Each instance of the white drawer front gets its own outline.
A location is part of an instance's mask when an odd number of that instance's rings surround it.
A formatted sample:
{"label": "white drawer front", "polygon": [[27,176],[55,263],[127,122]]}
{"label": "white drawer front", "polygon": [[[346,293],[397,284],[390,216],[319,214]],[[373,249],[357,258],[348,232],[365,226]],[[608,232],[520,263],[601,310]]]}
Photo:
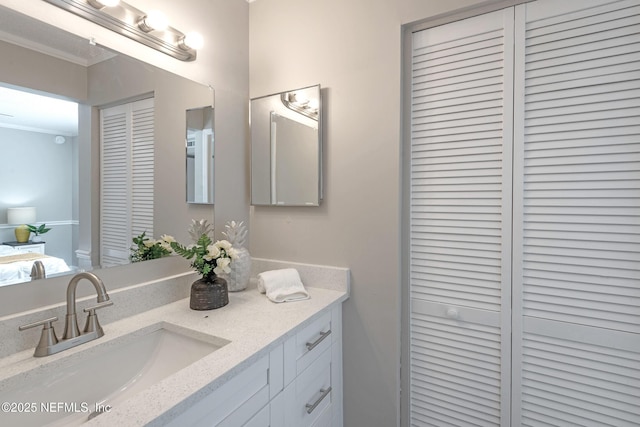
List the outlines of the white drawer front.
{"label": "white drawer front", "polygon": [[[269,398],[269,390],[267,384],[256,393],[250,396],[247,401],[237,408],[221,422],[216,426],[221,427],[232,427],[243,426],[252,421],[252,415],[260,412],[262,407],[268,404]],[[262,425],[268,426],[268,412],[267,415],[267,423]],[[250,387],[247,391],[251,392]],[[257,426],[262,424],[253,424]]]}
{"label": "white drawer front", "polygon": [[45,253],[44,244],[45,243],[40,243],[38,244],[15,247],[15,249],[21,253],[36,253],[43,254]]}
{"label": "white drawer front", "polygon": [[215,426],[236,426],[244,424],[261,408],[269,402],[269,384],[268,379],[269,357],[265,356],[194,405],[190,409],[173,420],[169,425],[177,427],[188,426],[196,427]]}
{"label": "white drawer front", "polygon": [[331,404],[332,399],[331,376],[331,350],[330,349],[320,355],[302,374],[298,376],[294,382],[285,389],[286,421],[285,425],[293,427],[305,427],[314,425]]}
{"label": "white drawer front", "polygon": [[270,427],[270,409],[269,405],[267,405],[263,408],[245,424],[244,423],[243,427]]}
{"label": "white drawer front", "polygon": [[317,419],[313,422],[312,427],[336,427],[332,425],[332,415],[333,411],[332,410],[334,403],[332,402],[331,404],[324,408],[324,410],[318,415]]}
{"label": "white drawer front", "polygon": [[296,336],[296,374],[299,375],[332,345],[332,323],[331,312],[327,312],[318,319],[299,332]]}

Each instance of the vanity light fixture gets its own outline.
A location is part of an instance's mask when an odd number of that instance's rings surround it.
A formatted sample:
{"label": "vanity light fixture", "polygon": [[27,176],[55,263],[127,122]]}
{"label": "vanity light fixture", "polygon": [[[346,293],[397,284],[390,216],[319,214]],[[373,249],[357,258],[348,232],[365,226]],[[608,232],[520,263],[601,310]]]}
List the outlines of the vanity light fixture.
{"label": "vanity light fixture", "polygon": [[101,9],[105,7],[114,7],[118,5],[120,0],[87,0],[88,3],[95,8],[100,9]]}
{"label": "vanity light fixture", "polygon": [[204,43],[203,36],[196,32],[188,32],[186,36],[179,40],[179,47],[186,49],[192,48],[197,50],[203,47]]}
{"label": "vanity light fixture", "polygon": [[146,15],[139,19],[138,23],[138,27],[145,32],[158,31],[165,31],[169,27],[168,22],[168,18],[161,12],[156,10],[152,10]]}
{"label": "vanity light fixture", "polygon": [[191,33],[186,35],[172,27],[168,23],[167,16],[158,11],[144,12],[120,0],[43,0],[49,3],[106,28],[182,61],[192,61],[196,59],[198,49],[202,47],[202,36]]}
{"label": "vanity light fixture", "polygon": [[286,107],[290,109],[306,116],[318,122],[319,108],[319,99],[307,99],[303,93],[296,91],[291,92],[286,92],[281,94],[281,101]]}

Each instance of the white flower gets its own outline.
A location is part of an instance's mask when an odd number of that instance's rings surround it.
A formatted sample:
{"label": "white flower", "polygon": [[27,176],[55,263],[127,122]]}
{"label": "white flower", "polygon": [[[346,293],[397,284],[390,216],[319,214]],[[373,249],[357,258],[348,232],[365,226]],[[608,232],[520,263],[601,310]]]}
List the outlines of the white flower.
{"label": "white flower", "polygon": [[226,251],[230,258],[233,260],[237,259],[238,255],[238,251],[234,248],[231,248]]}
{"label": "white flower", "polygon": [[202,257],[207,261],[210,261],[219,257],[221,253],[219,248],[217,246],[213,245],[209,245],[208,247],[207,245],[207,254]]}
{"label": "white flower", "polygon": [[145,240],[143,243],[145,247],[149,248],[153,246],[156,242],[155,240],[149,239],[150,240]]}
{"label": "white flower", "polygon": [[165,241],[162,241],[160,244],[161,247],[171,253],[173,252],[173,251],[172,247],[171,247],[169,242]]}
{"label": "white flower", "polygon": [[222,241],[217,241],[215,244],[217,247],[226,251],[228,251],[232,247],[231,243],[226,240],[220,240]]}
{"label": "white flower", "polygon": [[161,236],[162,241],[163,241],[169,244],[176,241],[174,237],[166,234],[165,234]]}
{"label": "white flower", "polygon": [[217,261],[216,269],[215,267],[214,272],[216,274],[228,273],[232,272],[229,265],[231,260],[228,258],[219,258]]}

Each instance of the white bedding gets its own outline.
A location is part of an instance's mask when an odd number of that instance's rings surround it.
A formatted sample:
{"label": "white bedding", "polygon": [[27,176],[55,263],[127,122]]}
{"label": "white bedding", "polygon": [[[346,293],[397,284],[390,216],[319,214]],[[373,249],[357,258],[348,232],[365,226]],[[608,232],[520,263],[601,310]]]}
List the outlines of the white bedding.
{"label": "white bedding", "polygon": [[[31,280],[30,274],[34,260],[28,261],[19,261],[7,263],[0,263],[0,286],[11,285],[9,284],[19,283]],[[71,271],[70,267],[66,263],[63,259],[48,256],[40,259],[44,266],[46,275],[48,276],[59,273]],[[10,246],[0,245],[0,257],[20,254],[20,252]]]}

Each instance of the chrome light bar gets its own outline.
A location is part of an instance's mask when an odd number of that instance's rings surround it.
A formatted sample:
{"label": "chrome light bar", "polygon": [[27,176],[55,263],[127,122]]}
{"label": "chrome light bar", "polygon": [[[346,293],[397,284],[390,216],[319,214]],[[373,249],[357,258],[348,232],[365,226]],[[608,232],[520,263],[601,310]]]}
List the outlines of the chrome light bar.
{"label": "chrome light bar", "polygon": [[195,49],[187,45],[185,41],[185,34],[169,26],[164,29],[155,29],[149,26],[146,20],[148,14],[120,0],[117,5],[110,7],[105,6],[100,0],[43,0],[49,3],[115,32],[182,61],[192,61],[196,59],[197,53]]}

